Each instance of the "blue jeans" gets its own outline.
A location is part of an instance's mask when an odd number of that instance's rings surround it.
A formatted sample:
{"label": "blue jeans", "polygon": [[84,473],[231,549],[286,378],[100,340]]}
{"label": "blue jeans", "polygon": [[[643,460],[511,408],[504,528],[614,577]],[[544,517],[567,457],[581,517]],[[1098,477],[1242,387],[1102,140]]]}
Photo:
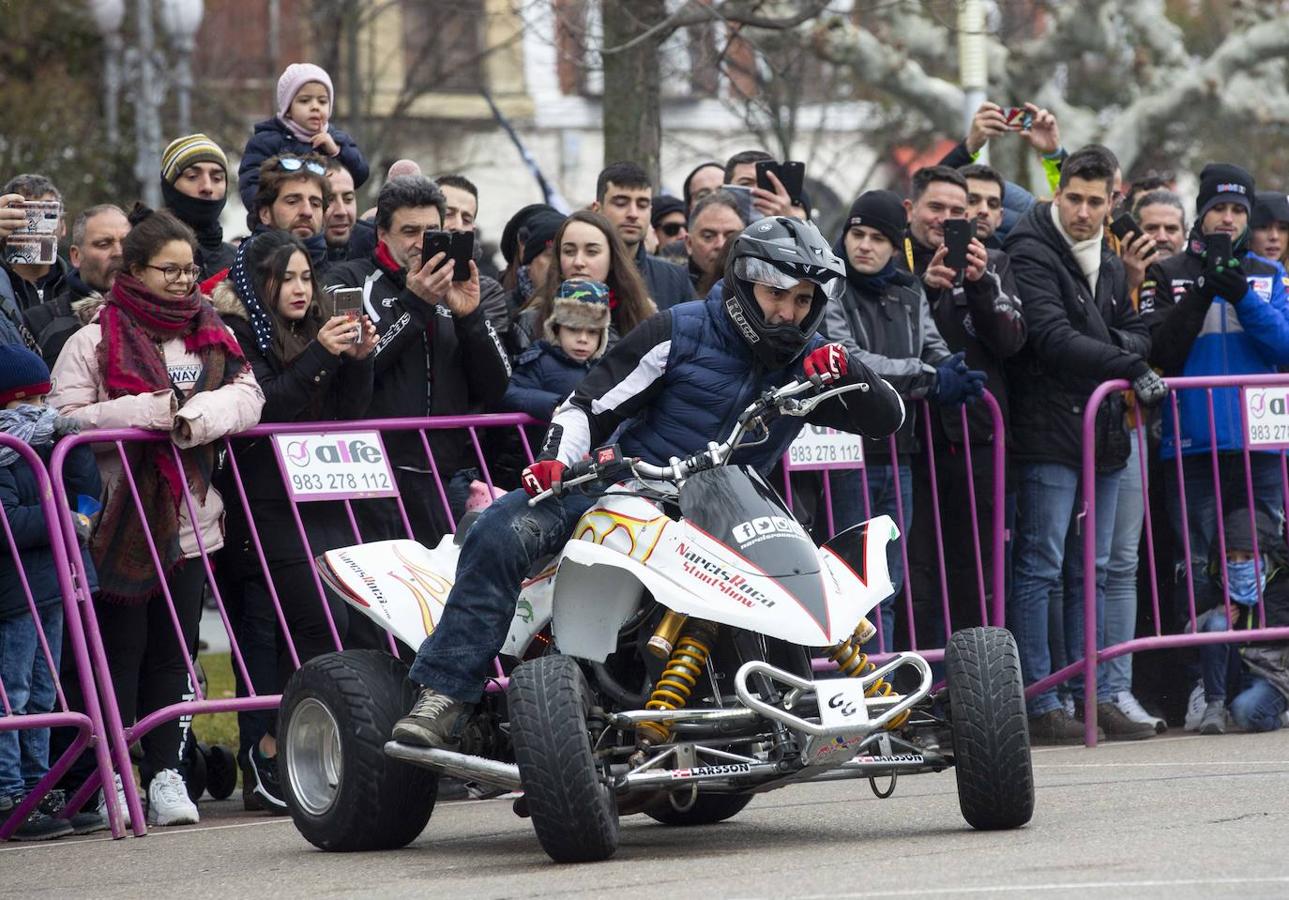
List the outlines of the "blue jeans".
{"label": "blue jeans", "polygon": [[[1226,702],[1228,697],[1234,694],[1229,704],[1231,717],[1241,729],[1252,732],[1272,731],[1282,727],[1281,716],[1289,706],[1289,702],[1267,679],[1255,674],[1244,665],[1240,656],[1238,644],[1202,645],[1199,650],[1206,702]],[[1211,633],[1227,631],[1229,627],[1224,608],[1215,608],[1200,618],[1200,632]]]}
{"label": "blue jeans", "polygon": [[[35,623],[28,613],[0,621],[0,680],[15,715],[47,713],[53,711],[57,695],[53,678],[40,645]],[[49,767],[49,728],[0,731],[0,798],[29,792],[47,774]],[[40,626],[46,637],[55,670],[60,666],[64,607],[57,603],[40,610]],[[0,705],[0,717],[5,714]]]}
{"label": "blue jeans", "polygon": [[[1140,457],[1141,451],[1136,430],[1132,429],[1129,435],[1131,450],[1127,465],[1120,480],[1112,543],[1106,574],[1104,621],[1104,646],[1110,647],[1132,640],[1135,636],[1137,612],[1137,583],[1139,550],[1143,525],[1145,504]],[[1098,670],[1098,678],[1112,695],[1132,689],[1132,654],[1127,654],[1103,663]]]}
{"label": "blue jeans", "polygon": [[[907,540],[906,536],[912,528],[913,503],[913,486],[911,469],[906,463],[897,467],[890,465],[872,465],[866,467],[870,502],[869,515],[865,515],[862,478],[859,471],[834,471],[829,475],[835,530],[839,532],[870,518],[885,514],[890,516],[901,530],[901,540],[887,544],[887,562],[894,590],[893,594],[881,603],[881,632],[884,648],[888,650],[900,646],[908,646],[907,637],[896,639],[895,616],[897,605],[902,604],[905,575],[901,547]],[[899,481],[898,497],[903,511],[903,521],[898,513],[895,477],[897,469]]]}
{"label": "blue jeans", "polygon": [[409,675],[412,681],[465,702],[479,701],[489,666],[503,646],[513,618],[522,581],[536,562],[563,549],[582,514],[596,501],[580,493],[548,499],[530,509],[525,491],[510,491],[487,508],[468,531],[459,558],[455,580],[436,630],[423,641]]}
{"label": "blue jeans", "polygon": [[[1018,507],[1015,539],[1013,590],[1008,603],[1008,623],[1018,642],[1023,679],[1027,687],[1051,674],[1052,662],[1048,642],[1048,617],[1051,598],[1060,595],[1064,575],[1064,640],[1067,660],[1082,659],[1084,635],[1082,529],[1074,514],[1082,507],[1079,470],[1056,463],[1024,463],[1018,467]],[[1103,634],[1106,571],[1115,522],[1120,472],[1097,475],[1095,488],[1096,510],[1096,561],[1097,647],[1103,646]],[[1039,716],[1061,706],[1055,689],[1046,690],[1027,702],[1030,716]],[[1084,682],[1080,674],[1069,681],[1074,695],[1081,696]],[[1109,692],[1103,680],[1099,679],[1098,699],[1109,699]]]}
{"label": "blue jeans", "polygon": [[[1203,605],[1205,599],[1220,597],[1221,585],[1212,582],[1207,570],[1212,548],[1217,538],[1217,508],[1211,456],[1206,452],[1183,457],[1183,480],[1186,498],[1187,528],[1190,544],[1190,565],[1197,600]],[[1269,515],[1278,527],[1284,520],[1283,496],[1279,453],[1253,452],[1250,457],[1254,502],[1257,509]],[[1248,493],[1245,481],[1242,453],[1218,453],[1223,516],[1248,507]],[[1176,538],[1177,568],[1183,591],[1185,583],[1181,574],[1185,567],[1181,500],[1176,481],[1175,460],[1165,460],[1169,469],[1166,492],[1167,507]]]}

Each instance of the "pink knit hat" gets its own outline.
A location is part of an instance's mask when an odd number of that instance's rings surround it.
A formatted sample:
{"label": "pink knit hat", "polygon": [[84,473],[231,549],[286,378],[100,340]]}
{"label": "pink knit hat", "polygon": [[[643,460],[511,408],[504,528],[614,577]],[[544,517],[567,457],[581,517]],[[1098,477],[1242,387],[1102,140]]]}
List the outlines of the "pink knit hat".
{"label": "pink knit hat", "polygon": [[309,63],[293,63],[286,68],[279,79],[276,92],[277,114],[285,120],[291,104],[295,96],[304,85],[311,82],[321,83],[326,89],[329,97],[334,105],[334,91],[331,79],[327,72],[319,66]]}

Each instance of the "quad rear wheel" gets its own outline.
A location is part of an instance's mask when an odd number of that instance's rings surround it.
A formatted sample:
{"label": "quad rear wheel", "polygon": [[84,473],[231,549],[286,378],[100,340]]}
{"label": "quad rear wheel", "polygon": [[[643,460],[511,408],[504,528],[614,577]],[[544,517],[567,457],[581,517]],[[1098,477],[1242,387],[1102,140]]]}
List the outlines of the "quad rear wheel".
{"label": "quad rear wheel", "polygon": [[383,748],[396,721],[414,704],[415,692],[407,677],[407,666],[386,652],[370,650],[352,650],[315,657],[294,673],[284,690],[279,715],[279,762],[285,799],[297,829],[311,844],[328,851],[392,850],[406,845],[424,831],[437,799],[438,778],[435,772],[387,757]]}
{"label": "quad rear wheel", "polygon": [[969,628],[952,634],[945,655],[955,767],[960,808],[966,821],[978,830],[1014,829],[1028,823],[1034,812],[1034,789],[1028,729],[1019,657],[1015,640],[1007,630],[995,627]]}

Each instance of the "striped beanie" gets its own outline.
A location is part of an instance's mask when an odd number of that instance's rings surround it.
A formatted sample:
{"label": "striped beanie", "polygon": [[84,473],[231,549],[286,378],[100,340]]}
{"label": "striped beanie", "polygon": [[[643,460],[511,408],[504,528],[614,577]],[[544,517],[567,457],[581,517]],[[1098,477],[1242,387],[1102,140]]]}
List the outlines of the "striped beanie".
{"label": "striped beanie", "polygon": [[186,168],[200,162],[213,162],[228,172],[228,160],[222,149],[204,134],[198,133],[177,138],[168,145],[162,155],[161,162],[161,174],[164,181],[173,185]]}

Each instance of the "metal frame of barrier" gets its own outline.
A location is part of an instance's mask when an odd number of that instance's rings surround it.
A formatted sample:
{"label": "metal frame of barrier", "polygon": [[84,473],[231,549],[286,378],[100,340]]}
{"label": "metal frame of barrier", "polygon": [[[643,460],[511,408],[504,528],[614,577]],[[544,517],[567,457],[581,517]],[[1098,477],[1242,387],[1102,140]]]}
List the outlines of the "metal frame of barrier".
{"label": "metal frame of barrier", "polygon": [[[918,406],[923,446],[929,472],[930,502],[915,496],[914,503],[920,509],[930,509],[932,521],[915,526],[934,529],[940,606],[946,639],[953,629],[948,580],[939,487],[941,478],[966,478],[971,532],[971,544],[982,624],[1002,626],[1005,618],[1006,488],[1006,455],[1005,430],[1000,406],[992,394],[985,390],[981,400],[989,410],[996,439],[987,447],[962,443],[964,471],[938,472],[932,426],[933,409],[927,400],[919,400]],[[896,523],[901,532],[900,551],[904,574],[902,589],[904,618],[907,625],[909,646],[931,661],[943,659],[943,646],[918,650],[913,591],[908,546],[907,514],[901,498],[899,466],[892,466],[896,504]],[[994,476],[991,530],[994,537],[990,551],[990,584],[986,585],[982,538],[974,477],[973,453],[990,453]],[[859,469],[865,518],[871,517],[871,493],[865,459],[864,464],[834,467],[824,471],[823,487],[828,535],[835,534],[832,505],[833,489],[828,475],[829,471]],[[879,653],[873,656],[874,660],[884,659],[889,649],[880,616],[875,615]],[[787,503],[792,504],[792,492],[785,455],[785,490]],[[967,406],[959,407],[963,434],[969,434]],[[890,436],[888,443],[892,460],[897,458],[895,436]],[[836,668],[825,660],[816,660],[816,670]]]}
{"label": "metal frame of barrier", "polygon": [[[1259,595],[1259,628],[1248,630],[1164,635],[1160,626],[1159,590],[1156,576],[1153,534],[1154,530],[1147,501],[1143,526],[1146,532],[1156,635],[1097,649],[1096,578],[1085,576],[1083,585],[1084,637],[1083,656],[1026,689],[1027,697],[1066,680],[1081,670],[1084,677],[1085,746],[1094,747],[1097,743],[1097,665],[1122,655],[1139,651],[1218,644],[1289,640],[1289,627],[1266,628],[1264,599]],[[1213,396],[1214,388],[1289,387],[1289,374],[1262,375],[1189,377],[1167,379],[1171,390],[1163,413],[1171,418],[1175,436],[1181,433],[1177,391],[1206,389],[1210,447],[1204,453],[1211,461],[1217,506],[1216,523],[1220,552],[1225,555],[1224,528]],[[1081,480],[1085,523],[1082,549],[1085,574],[1095,572],[1095,530],[1096,417],[1102,401],[1113,392],[1132,389],[1126,380],[1104,381],[1092,392],[1084,412]],[[1240,427],[1247,506],[1253,526],[1254,560],[1258,559],[1251,452],[1247,444],[1248,422],[1241,402]],[[1192,628],[1196,628],[1196,610],[1189,537],[1184,530],[1181,538],[1187,563],[1186,576],[1189,617]],[[1184,522],[1188,522],[1182,453],[1173,454]],[[1279,451],[1282,488],[1289,509],[1289,477],[1284,450]],[[1139,417],[1136,427],[1144,449],[1144,426]],[[1231,601],[1228,590],[1223,586],[1224,601],[1229,615]],[[1144,470],[1147,456],[1142,452],[1140,463]],[[1149,490],[1143,479],[1143,491]]]}
{"label": "metal frame of barrier", "polygon": [[[104,722],[94,683],[79,607],[83,599],[84,572],[80,570],[79,546],[72,526],[69,542],[51,487],[51,479],[44,463],[29,445],[9,435],[0,434],[0,445],[18,453],[36,477],[64,610],[64,648],[73,652],[86,712],[74,712],[69,709],[63,690],[58,666],[54,666],[48,640],[41,626],[35,603],[7,517],[0,515],[8,551],[18,563],[18,573],[27,601],[29,613],[35,621],[40,651],[52,675],[59,711],[28,715],[14,715],[1,683],[0,698],[6,714],[0,718],[0,732],[37,728],[72,727],[77,730],[76,738],[57,760],[51,760],[48,773],[0,825],[0,844],[7,840],[87,747],[95,753],[97,774],[100,779],[112,771],[105,736]],[[109,822],[114,836],[123,836],[123,824],[113,804],[109,804]],[[64,509],[67,525],[71,525],[70,510]],[[72,557],[76,560],[77,572],[73,574]],[[68,548],[78,548],[69,555]]]}
{"label": "metal frame of barrier", "polygon": [[[106,768],[96,772],[68,801],[69,810],[79,809],[112,769],[121,774],[133,834],[143,836],[148,832],[138,789],[133,778],[128,745],[165,721],[191,715],[276,709],[281,695],[256,693],[216,581],[211,559],[197,528],[196,541],[205,576],[230,641],[230,656],[248,688],[248,696],[229,699],[211,699],[202,695],[192,658],[185,657],[190,682],[194,687],[194,699],[180,701],[142,715],[133,725],[122,723],[93,599],[69,584],[65,596],[78,598],[87,654],[83,671],[95,674],[104,722],[97,732],[104,735],[111,759]],[[284,634],[294,666],[300,663],[240,476],[233,442],[274,435],[364,430],[418,432],[449,524],[455,527],[442,475],[427,436],[426,431],[466,430],[488,487],[493,488],[492,476],[478,439],[479,428],[515,427],[529,462],[533,455],[522,426],[539,424],[524,414],[491,414],[474,416],[263,424],[223,439],[238,490],[237,496],[248,523],[278,624]],[[164,443],[174,455],[179,453],[166,434],[135,429],[104,429],[67,437],[55,449],[51,462],[54,496],[66,506],[67,493],[63,480],[63,465],[70,450],[80,444],[112,445],[123,466],[121,489],[130,489],[138,516],[145,517],[125,449],[126,442]],[[323,589],[297,502],[289,502],[305,555],[337,648],[341,643]],[[182,630],[168,586],[162,578],[159,591],[167,605],[176,639],[183,642]],[[76,541],[69,508],[59,512],[64,540]],[[184,483],[182,502],[191,522],[197,520],[195,500]],[[357,543],[362,539],[350,500],[342,500]],[[81,558],[78,553],[69,561],[79,584],[86,584]],[[404,529],[413,536],[401,495],[394,497]],[[155,569],[160,570],[160,558],[150,531],[144,530]],[[121,836],[120,823],[114,823],[114,835]],[[398,652],[392,637],[388,638],[391,651]],[[226,506],[234,498],[224,497]]]}

